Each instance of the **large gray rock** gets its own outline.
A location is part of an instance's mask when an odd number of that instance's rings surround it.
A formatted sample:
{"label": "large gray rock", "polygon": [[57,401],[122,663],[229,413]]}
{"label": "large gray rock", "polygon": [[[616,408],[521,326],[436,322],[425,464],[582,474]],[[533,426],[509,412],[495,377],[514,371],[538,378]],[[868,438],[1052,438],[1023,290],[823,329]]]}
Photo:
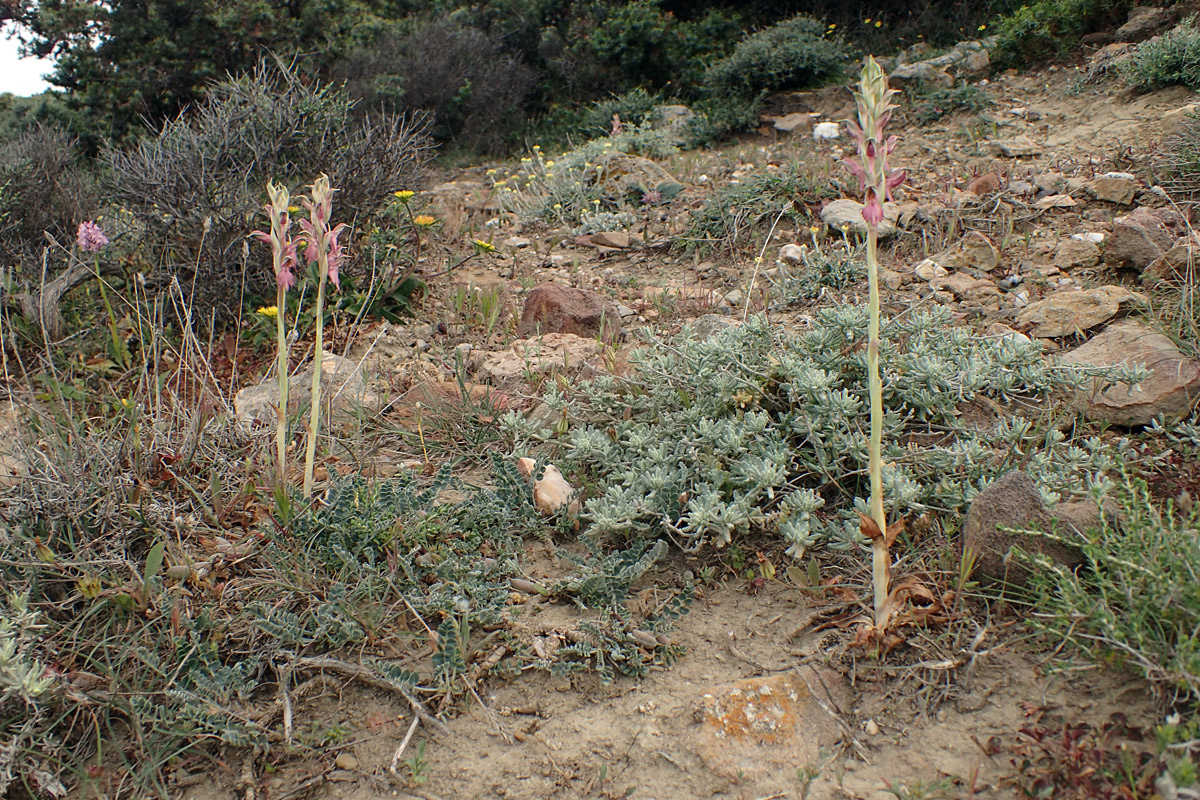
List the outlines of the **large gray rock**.
{"label": "large gray rock", "polygon": [[1141,364],[1151,371],[1149,377],[1136,385],[1096,380],[1078,391],[1075,403],[1089,419],[1124,426],[1145,426],[1156,418],[1179,419],[1187,417],[1200,394],[1200,363],[1182,353],[1168,337],[1138,322],[1126,321],[1112,325],[1082,346],[1063,355],[1061,361],[1065,364],[1110,367]]}
{"label": "large gray rock", "polygon": [[[360,362],[323,351],[322,355],[321,396],[324,411],[331,414],[335,421],[342,422],[355,418],[364,413],[377,413],[383,405],[383,398],[370,390]],[[278,380],[272,376],[253,386],[244,388],[234,397],[234,408],[237,419],[245,424],[275,425],[277,419],[276,410],[278,403]],[[288,414],[296,414],[303,406],[308,406],[312,388],[313,370],[311,364],[306,370],[289,378]]]}
{"label": "large gray rock", "polygon": [[933,65],[928,62],[918,62],[898,66],[888,75],[889,81],[894,87],[900,88],[911,85],[921,85],[940,88],[953,88],[956,79],[942,68]]}
{"label": "large gray rock", "polygon": [[689,140],[689,128],[692,122],[697,118],[697,114],[685,105],[661,105],[654,108],[653,123],[654,128],[663,132],[667,139],[674,145],[681,146]]}
{"label": "large gray rock", "polygon": [[[865,237],[869,228],[862,216],[863,204],[853,200],[844,198],[831,201],[821,211],[822,221],[831,228],[838,230],[849,230]],[[887,238],[896,234],[898,227],[899,210],[896,203],[889,202],[884,204],[884,218],[879,227],[878,234],[880,238]]]}
{"label": "large gray rock", "polygon": [[[1026,553],[1042,555],[1067,568],[1074,568],[1084,562],[1079,546],[1069,541],[1086,542],[1086,531],[1100,524],[1099,509],[1090,501],[1062,502],[1052,512],[1045,504],[1036,483],[1023,471],[1012,471],[1002,476],[978,494],[969,507],[963,527],[962,542],[964,550],[975,558],[975,577],[985,582],[1022,586],[1028,581],[1029,571],[1020,559],[1013,557],[1012,549],[1017,546]],[[1052,532],[1056,538],[1039,535]]]}
{"label": "large gray rock", "polygon": [[1016,320],[1019,327],[1026,328],[1031,335],[1043,338],[1054,338],[1081,333],[1104,323],[1123,312],[1148,302],[1144,296],[1119,286],[1104,286],[1085,290],[1066,289],[1031,304],[1019,313]]}
{"label": "large gray rock", "polygon": [[1133,43],[1140,42],[1152,36],[1167,26],[1170,21],[1170,13],[1166,8],[1138,6],[1131,9],[1126,22],[1114,32],[1115,41]]}

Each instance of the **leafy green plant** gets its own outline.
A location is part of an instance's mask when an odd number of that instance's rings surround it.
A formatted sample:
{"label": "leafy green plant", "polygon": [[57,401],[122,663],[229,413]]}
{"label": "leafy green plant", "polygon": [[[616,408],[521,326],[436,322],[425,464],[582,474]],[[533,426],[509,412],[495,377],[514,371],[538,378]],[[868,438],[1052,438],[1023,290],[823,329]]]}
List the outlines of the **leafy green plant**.
{"label": "leafy green plant", "polygon": [[1196,16],[1191,16],[1166,33],[1139,44],[1131,54],[1117,63],[1117,69],[1122,78],[1135,89],[1146,91],[1177,84],[1195,88],[1200,85],[1200,27],[1197,27]]}
{"label": "leafy green plant", "polygon": [[1192,706],[1200,701],[1200,643],[1194,634],[1200,625],[1200,596],[1196,590],[1196,565],[1200,563],[1200,504],[1192,502],[1189,511],[1169,505],[1161,510],[1155,503],[1144,480],[1124,474],[1118,482],[1110,482],[1110,496],[1120,510],[1119,516],[1104,512],[1100,527],[1079,545],[1085,558],[1085,569],[1070,570],[1037,557],[1029,556],[1038,566],[1033,575],[1034,624],[1055,640],[1066,641],[1092,657],[1130,667],[1143,675],[1177,703]]}
{"label": "leafy green plant", "polygon": [[517,170],[498,178],[492,175],[503,207],[527,219],[541,219],[554,224],[577,226],[583,223],[584,215],[619,211],[635,204],[640,205],[646,192],[654,190],[662,197],[674,197],[683,187],[667,181],[648,187],[630,178],[628,160],[631,153],[655,159],[678,151],[666,139],[663,133],[644,125],[626,128],[611,136],[589,141],[553,159],[547,159],[539,147],[535,145],[532,155],[522,159]]}
{"label": "leafy green plant", "polygon": [[836,79],[842,74],[846,65],[847,53],[838,36],[832,35],[824,22],[809,16],[799,15],[753,33],[738,44],[730,55],[709,67],[704,77],[704,89],[711,96],[753,97],[764,91],[807,88]]}
{"label": "leafy green plant", "polygon": [[820,248],[803,253],[800,265],[790,266],[780,263],[778,267],[778,277],[772,279],[774,295],[779,298],[779,305],[794,306],[818,298],[826,290],[841,291],[853,286],[867,275],[861,252],[851,248]]}
{"label": "leafy green plant", "polygon": [[1082,36],[1110,23],[1133,5],[1132,0],[1035,0],[1010,14],[999,18],[990,26],[992,33],[999,38],[991,57],[1001,67],[1026,67],[1030,62],[1061,55],[1078,43]]}

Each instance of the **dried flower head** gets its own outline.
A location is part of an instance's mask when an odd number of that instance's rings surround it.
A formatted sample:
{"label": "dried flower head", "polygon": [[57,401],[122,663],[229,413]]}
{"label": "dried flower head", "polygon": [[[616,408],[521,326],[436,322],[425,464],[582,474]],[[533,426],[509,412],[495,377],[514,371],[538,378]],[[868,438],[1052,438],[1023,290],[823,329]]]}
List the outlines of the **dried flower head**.
{"label": "dried flower head", "polygon": [[92,221],[81,222],[78,228],[76,242],[79,248],[85,252],[97,253],[110,242],[99,225]]}

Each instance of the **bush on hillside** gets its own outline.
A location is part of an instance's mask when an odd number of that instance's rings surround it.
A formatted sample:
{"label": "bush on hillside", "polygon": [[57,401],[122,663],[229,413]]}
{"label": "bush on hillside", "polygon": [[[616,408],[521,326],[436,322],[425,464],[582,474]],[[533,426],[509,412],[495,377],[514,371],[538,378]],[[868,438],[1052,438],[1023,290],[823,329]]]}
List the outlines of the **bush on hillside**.
{"label": "bush on hillside", "polygon": [[829,35],[825,23],[801,14],[759,31],[741,41],[729,56],[714,63],[705,74],[704,85],[710,96],[751,98],[761,92],[812,87],[842,76],[848,54],[840,39]]}
{"label": "bush on hillside", "polygon": [[341,65],[335,73],[344,80],[351,95],[360,100],[364,109],[384,108],[390,111],[421,111],[431,116],[433,137],[476,152],[497,152],[522,122],[525,102],[535,87],[533,71],[513,55],[504,51],[500,40],[454,16],[423,21],[404,34],[396,30],[382,34]]}
{"label": "bush on hillside", "polygon": [[1193,16],[1165,34],[1140,44],[1129,57],[1118,62],[1117,69],[1122,78],[1135,89],[1147,91],[1171,85],[1182,85],[1194,88],[1200,85],[1200,31]]}
{"label": "bush on hillside", "polygon": [[431,152],[424,119],[382,114],[355,120],[352,100],[344,90],[316,82],[306,82],[292,70],[279,64],[261,66],[252,74],[228,80],[210,89],[207,99],[190,118],[181,117],[165,125],[157,136],[128,149],[108,149],[102,154],[111,202],[132,214],[132,234],[150,281],[161,287],[175,277],[201,308],[235,313],[245,293],[271,295],[273,278],[268,247],[246,247],[248,231],[257,226],[268,178],[281,181],[297,192],[323,172],[339,190],[334,213],[346,221],[367,219],[396,187],[415,187]]}
{"label": "bush on hillside", "polygon": [[77,141],[60,129],[39,125],[0,146],[0,258],[5,266],[16,265],[18,273],[28,277],[28,271],[40,262],[40,253],[46,244],[45,233],[66,245],[73,241],[78,224],[95,216],[99,205],[93,176],[80,155]]}
{"label": "bush on hillside", "polygon": [[1010,15],[999,18],[992,26],[992,32],[1000,38],[992,53],[993,59],[999,67],[1019,67],[1034,61],[1061,55],[1077,44],[1084,35],[1111,24],[1133,5],[1132,0],[1037,0],[1029,5],[1025,5]]}

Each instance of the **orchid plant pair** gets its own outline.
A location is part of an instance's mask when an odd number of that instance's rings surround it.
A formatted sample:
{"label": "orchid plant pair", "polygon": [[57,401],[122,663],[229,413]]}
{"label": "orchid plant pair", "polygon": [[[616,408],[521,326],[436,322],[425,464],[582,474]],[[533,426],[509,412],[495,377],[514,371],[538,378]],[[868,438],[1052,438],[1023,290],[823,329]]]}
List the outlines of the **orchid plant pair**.
{"label": "orchid plant pair", "polygon": [[869,280],[869,311],[867,361],[870,410],[869,467],[870,500],[868,505],[869,515],[862,515],[861,530],[872,542],[872,569],[874,629],[880,633],[886,628],[891,612],[889,600],[889,548],[903,528],[903,519],[888,526],[883,502],[881,449],[883,420],[882,389],[879,367],[880,337],[880,311],[878,249],[879,228],[884,219],[883,203],[891,199],[892,192],[906,180],[906,171],[890,167],[888,159],[899,141],[897,136],[885,137],[884,131],[894,107],[891,99],[898,91],[889,88],[885,73],[873,57],[869,57],[861,72],[859,90],[854,94],[858,112],[858,124],[848,120],[847,126],[857,145],[858,159],[848,158],[843,163],[857,178],[865,200],[862,215],[867,227],[867,260]]}
{"label": "orchid plant pair", "polygon": [[276,308],[278,356],[279,404],[277,410],[277,490],[282,491],[286,478],[287,412],[289,382],[288,347],[285,322],[286,294],[295,284],[301,245],[305,262],[318,265],[318,280],[312,392],[304,477],[304,495],[311,498],[313,479],[316,439],[319,421],[322,356],[323,310],[326,280],[339,289],[339,269],[346,259],[345,250],[339,239],[346,224],[331,225],[332,205],[334,192],[327,176],[322,173],[311,186],[308,198],[298,198],[309,217],[296,221],[301,232],[293,237],[291,215],[293,198],[286,187],[268,180],[267,190],[270,201],[264,208],[270,222],[270,232],[256,231],[251,235],[271,247],[277,291]]}

